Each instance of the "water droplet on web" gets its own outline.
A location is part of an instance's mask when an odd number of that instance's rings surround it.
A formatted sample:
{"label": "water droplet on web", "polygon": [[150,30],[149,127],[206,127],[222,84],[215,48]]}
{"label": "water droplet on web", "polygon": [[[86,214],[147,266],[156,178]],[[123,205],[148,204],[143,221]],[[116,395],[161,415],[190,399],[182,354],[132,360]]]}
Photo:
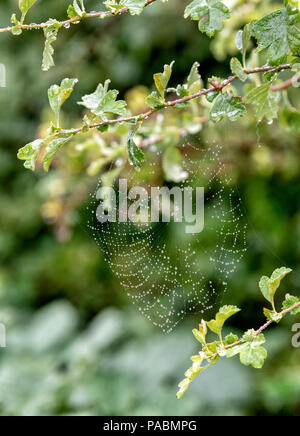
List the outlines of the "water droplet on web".
{"label": "water droplet on web", "polygon": [[[236,269],[246,249],[245,223],[240,205],[240,199],[236,196],[231,183],[230,172],[227,176],[221,146],[217,144],[205,146],[186,143],[184,147],[177,147],[183,157],[182,170],[187,178],[176,183],[181,190],[188,186],[203,186],[205,191],[205,221],[203,233],[187,234],[184,229],[185,222],[151,222],[131,223],[111,222],[101,223],[96,220],[96,212],[99,202],[94,193],[89,208],[89,219],[88,226],[93,237],[103,252],[106,260],[123,288],[125,293],[138,308],[141,314],[168,334],[187,315],[196,312],[203,314],[217,304],[217,300],[228,288],[230,276]],[[155,153],[145,148],[145,165],[149,164],[149,171],[136,173],[131,166],[125,167],[115,180],[116,186],[119,178],[126,178],[129,187],[142,186],[148,192],[162,179],[162,151]],[[96,192],[101,185],[101,180]]]}

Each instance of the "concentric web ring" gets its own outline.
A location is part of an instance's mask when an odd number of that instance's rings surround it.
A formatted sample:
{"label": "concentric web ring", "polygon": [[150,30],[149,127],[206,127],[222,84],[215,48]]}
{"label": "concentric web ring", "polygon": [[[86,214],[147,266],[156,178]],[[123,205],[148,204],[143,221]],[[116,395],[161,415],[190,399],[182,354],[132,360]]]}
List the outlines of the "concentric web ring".
{"label": "concentric web ring", "polygon": [[101,179],[89,205],[89,216],[88,225],[93,237],[103,252],[106,260],[128,296],[146,318],[165,332],[170,332],[186,315],[200,312],[202,314],[213,307],[217,300],[226,291],[230,276],[236,269],[246,249],[245,234],[246,227],[240,203],[229,175],[222,147],[216,143],[204,146],[184,141],[178,148],[182,157],[181,170],[184,175],[179,183],[165,182],[162,162],[164,149],[154,145],[147,150],[145,163],[141,171],[137,173],[133,168],[118,162],[119,167],[112,170],[114,176],[109,183],[117,187],[119,179],[126,179],[129,189],[133,186],[143,186],[149,193],[152,186],[179,186],[182,190],[186,187],[204,187],[204,230],[199,233],[189,234],[185,232],[185,223],[171,221],[154,223],[110,222],[101,223],[97,220],[96,213],[99,202],[97,196],[98,188],[104,185]]}

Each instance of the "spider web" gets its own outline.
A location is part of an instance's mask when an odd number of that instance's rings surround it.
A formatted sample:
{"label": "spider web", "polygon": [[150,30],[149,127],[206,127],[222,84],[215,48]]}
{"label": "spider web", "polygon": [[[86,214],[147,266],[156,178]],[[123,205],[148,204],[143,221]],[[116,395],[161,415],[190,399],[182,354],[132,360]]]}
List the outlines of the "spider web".
{"label": "spider web", "polygon": [[[192,187],[204,187],[205,197],[204,211],[205,215],[204,229],[201,233],[187,234],[184,230],[185,223],[171,222],[148,223],[116,222],[99,223],[96,218],[96,210],[100,202],[96,198],[96,192],[102,184],[101,179],[88,207],[89,213],[88,226],[95,241],[100,246],[105,258],[127,295],[147,319],[167,333],[171,331],[187,314],[202,313],[212,308],[227,289],[229,277],[236,269],[246,249],[245,236],[246,227],[240,205],[241,200],[237,196],[229,176],[222,147],[214,142],[210,147],[186,142],[178,147],[182,157],[182,170],[186,178],[178,183],[168,183],[167,186]],[[117,184],[119,178],[128,180],[128,191],[131,186],[144,186],[149,193],[152,186],[164,186],[162,164],[163,150],[154,145],[147,150],[145,164],[140,172],[136,172],[132,167],[125,166],[113,180]]]}

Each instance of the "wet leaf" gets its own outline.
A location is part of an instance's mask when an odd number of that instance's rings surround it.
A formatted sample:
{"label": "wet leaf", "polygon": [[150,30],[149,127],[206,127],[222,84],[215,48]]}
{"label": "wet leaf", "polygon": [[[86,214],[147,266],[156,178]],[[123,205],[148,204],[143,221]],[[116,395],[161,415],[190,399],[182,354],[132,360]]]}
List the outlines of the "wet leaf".
{"label": "wet leaf", "polygon": [[199,20],[199,30],[204,33],[211,37],[216,33],[216,31],[222,30],[223,26],[223,20],[230,18],[230,12],[228,8],[225,4],[218,0],[193,0],[185,9],[184,17],[187,18],[189,17],[193,20]]}
{"label": "wet leaf", "polygon": [[241,99],[242,98],[237,97],[233,97],[226,93],[227,94],[220,94],[215,100],[210,112],[210,118],[213,122],[217,122],[222,120],[223,118],[227,117],[229,120],[234,121],[242,117],[246,114],[246,108],[244,104]]}

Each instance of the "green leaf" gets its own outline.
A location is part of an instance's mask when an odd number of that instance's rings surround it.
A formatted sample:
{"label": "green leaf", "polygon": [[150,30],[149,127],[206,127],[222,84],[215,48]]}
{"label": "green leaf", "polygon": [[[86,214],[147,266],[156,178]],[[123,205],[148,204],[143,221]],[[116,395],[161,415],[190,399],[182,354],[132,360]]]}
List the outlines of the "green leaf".
{"label": "green leaf", "polygon": [[165,96],[165,92],[169,82],[172,73],[172,69],[174,64],[174,60],[170,65],[165,65],[164,68],[164,72],[162,73],[157,73],[153,75],[155,85],[156,85],[157,90],[162,99],[164,100]]}
{"label": "green leaf", "polygon": [[21,23],[23,24],[25,17],[28,11],[33,5],[36,1],[37,0],[19,0],[19,8],[22,14]]}
{"label": "green leaf", "polygon": [[239,30],[236,35],[236,40],[235,38],[236,45],[238,49],[242,54],[243,58],[243,64],[244,70],[246,67],[246,56],[247,50],[251,37],[251,31],[252,23],[249,23],[245,25],[243,30]]}
{"label": "green leaf", "polygon": [[270,89],[271,84],[267,83],[260,86],[256,87],[248,92],[246,96],[246,103],[251,104],[249,103],[253,103],[256,105],[255,110],[255,115],[259,121],[263,120],[264,116],[267,120],[271,120],[277,117],[278,110],[279,110],[277,97],[276,93],[271,92]]}
{"label": "green leaf", "polygon": [[225,117],[232,121],[234,121],[242,117],[246,114],[246,108],[243,102],[242,102],[241,98],[237,97],[233,97],[226,93],[227,94],[221,94],[216,98],[212,108],[210,112],[210,118],[213,122],[217,122],[221,120]]}
{"label": "green leaf", "polygon": [[60,109],[63,104],[68,98],[72,92],[75,86],[79,79],[73,79],[66,78],[62,80],[61,85],[52,85],[48,90],[48,97],[50,106],[55,115],[56,119],[56,127],[59,128],[60,122],[59,123]]}
{"label": "green leaf", "polygon": [[60,134],[50,141],[45,150],[45,154],[43,157],[43,167],[46,172],[47,172],[52,161],[57,153],[67,141],[69,141],[73,136],[74,135]]}
{"label": "green leaf", "polygon": [[279,323],[282,319],[282,315],[278,314],[276,311],[267,309],[268,308],[264,308],[263,311],[265,316],[268,321],[273,321],[277,323]]}
{"label": "green leaf", "polygon": [[206,345],[206,341],[207,329],[206,324],[204,320],[203,319],[199,325],[199,329],[193,329],[193,333],[195,338],[204,346]]}
{"label": "green leaf", "polygon": [[83,96],[81,102],[78,102],[78,104],[83,106],[90,110],[93,113],[101,118],[102,120],[107,121],[109,115],[126,116],[126,102],[122,100],[116,101],[119,92],[116,90],[108,90],[110,80],[108,80],[103,85],[99,84],[95,92],[91,94]]}
{"label": "green leaf", "polygon": [[119,10],[123,8],[128,8],[129,11],[131,15],[140,15],[146,5],[147,1],[148,0],[120,0],[119,3],[115,0],[108,0],[104,2],[104,3],[109,10],[114,13],[118,13]]}
{"label": "green leaf", "polygon": [[23,160],[25,160],[24,167],[33,171],[35,170],[35,165],[39,152],[45,141],[46,140],[38,139],[34,141],[27,144],[19,150],[17,155],[18,159]]}
{"label": "green leaf", "polygon": [[191,382],[188,378],[183,379],[178,385],[179,389],[176,395],[179,400],[183,395],[189,386]]}
{"label": "green leaf", "polygon": [[282,279],[288,274],[293,271],[289,268],[283,267],[276,269],[272,274],[269,280],[269,295],[271,300],[273,301],[274,299],[275,294],[280,285]]}
{"label": "green leaf", "polygon": [[82,0],[80,0],[80,7],[78,4],[77,0],[73,0],[73,5],[69,5],[68,7],[67,14],[68,12],[68,17],[72,19],[73,18],[80,17],[80,18],[85,16],[86,14],[85,8]]}
{"label": "green leaf", "polygon": [[205,33],[211,38],[215,33],[223,28],[223,20],[230,18],[230,12],[228,8],[225,4],[218,0],[193,0],[185,9],[184,17],[187,18],[189,17],[193,20],[199,20],[199,30],[204,33]]}
{"label": "green leaf", "polygon": [[250,365],[255,368],[258,369],[262,368],[267,357],[267,350],[263,347],[258,345],[253,346],[252,344],[248,343],[243,346],[241,351],[240,352],[240,360],[242,364],[248,366]]}
{"label": "green leaf", "polygon": [[137,129],[135,128],[130,131],[127,138],[127,149],[129,161],[134,167],[136,170],[140,170],[142,162],[144,161],[145,157],[144,153],[141,149],[141,148],[137,146],[133,138],[135,134]]}
{"label": "green leaf", "polygon": [[230,62],[230,67],[233,74],[238,76],[239,79],[244,82],[245,81],[246,81],[248,77],[246,73],[245,73],[242,65],[238,59],[236,58],[232,58]]}
{"label": "green leaf", "polygon": [[156,91],[153,91],[151,94],[146,97],[146,102],[149,107],[153,109],[159,109],[164,107],[164,100],[160,97]]}
{"label": "green leaf", "polygon": [[53,19],[49,19],[46,23],[50,25],[48,27],[44,28],[45,42],[44,50],[43,52],[42,69],[43,71],[47,71],[52,67],[55,65],[53,57],[54,51],[52,44],[56,41],[57,37],[57,34],[62,24],[57,21],[58,20]]}
{"label": "green leaf", "polygon": [[264,362],[267,357],[267,350],[261,346],[265,343],[265,338],[263,334],[259,334],[258,336],[254,336],[255,333],[254,330],[250,330],[244,334],[243,339],[246,343],[241,345],[240,352],[240,359],[241,363],[247,366],[251,365],[255,368],[260,369],[264,364]]}
{"label": "green leaf", "polygon": [[127,7],[131,15],[140,15],[142,12],[146,4],[146,0],[121,0],[121,3],[125,6],[123,7]]}
{"label": "green leaf", "polygon": [[193,365],[186,371],[184,375],[190,380],[192,381],[197,375],[205,369],[206,368],[201,367],[202,361],[202,360],[199,355],[199,359],[193,362]]}
{"label": "green leaf", "polygon": [[184,171],[181,164],[182,162],[182,156],[179,150],[175,146],[171,146],[166,149],[163,155],[162,163],[165,179],[167,181],[172,181],[176,183],[183,181],[188,177],[188,172]]}
{"label": "green leaf", "polygon": [[270,302],[271,302],[269,294],[269,278],[266,276],[262,276],[259,283],[259,287],[264,297]]}
{"label": "green leaf", "polygon": [[[288,274],[292,271],[290,268],[282,267],[277,269],[272,273],[272,274],[270,278],[266,277],[268,276],[264,276],[260,279],[259,286],[261,291],[263,295],[272,305],[274,312],[276,313],[275,307],[274,304],[274,300],[275,294],[280,285],[281,280]],[[271,317],[270,313],[265,314]]]}
{"label": "green leaf", "polygon": [[168,85],[172,72],[173,64],[174,66],[174,61],[169,65],[165,65],[163,73],[157,73],[153,75],[154,81],[157,91],[153,91],[146,99],[147,104],[151,108],[156,109],[164,107],[165,95],[166,89]]}
{"label": "green leaf", "polygon": [[238,336],[232,333],[231,333],[225,337],[224,342],[225,345],[229,345],[233,344],[239,340]]}
{"label": "green leaf", "polygon": [[[291,294],[286,294],[285,299],[283,303],[282,308],[283,311],[288,309],[297,303],[299,303],[300,301],[300,300],[298,297],[290,295]],[[296,314],[300,313],[300,306],[291,311],[290,313],[293,315],[298,315]]]}
{"label": "green leaf", "polygon": [[201,77],[198,70],[199,70],[200,64],[197,62],[195,62],[192,67],[188,77],[187,79],[187,83],[188,95],[190,95],[196,93],[200,91],[202,87],[202,82]]}
{"label": "green leaf", "polygon": [[300,31],[296,26],[299,22],[299,11],[293,9],[288,5],[285,9],[278,10],[253,23],[251,32],[253,37],[255,37],[258,43],[258,51],[265,50],[267,56],[272,63],[277,64],[285,62],[288,54],[291,53],[295,55],[300,55]]}
{"label": "green leaf", "polygon": [[211,331],[219,335],[221,334],[221,331],[226,320],[230,318],[232,316],[240,311],[239,307],[228,305],[230,306],[223,306],[216,315],[215,319],[214,319],[209,322],[207,322],[207,325]]}
{"label": "green leaf", "polygon": [[211,103],[219,94],[219,92],[216,88],[215,90],[213,90],[207,93],[206,96],[207,101]]}

